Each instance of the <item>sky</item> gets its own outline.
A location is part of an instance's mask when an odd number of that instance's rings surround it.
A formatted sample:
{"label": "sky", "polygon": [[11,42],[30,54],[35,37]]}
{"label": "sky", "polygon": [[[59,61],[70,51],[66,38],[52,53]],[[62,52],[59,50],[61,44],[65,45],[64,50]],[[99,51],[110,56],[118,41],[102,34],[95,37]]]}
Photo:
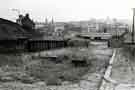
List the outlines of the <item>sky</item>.
{"label": "sky", "polygon": [[90,20],[91,18],[104,19],[107,17],[113,18],[124,19],[132,19],[132,8],[134,8],[135,6],[135,0],[1,0],[0,7],[0,17],[3,18],[11,20],[15,20],[17,17],[18,13],[15,11],[13,11],[13,9],[17,9],[21,12],[19,13],[30,13],[31,18],[36,21],[45,21],[45,18],[48,18],[50,21],[52,18],[53,17],[55,21],[75,21],[86,20]]}

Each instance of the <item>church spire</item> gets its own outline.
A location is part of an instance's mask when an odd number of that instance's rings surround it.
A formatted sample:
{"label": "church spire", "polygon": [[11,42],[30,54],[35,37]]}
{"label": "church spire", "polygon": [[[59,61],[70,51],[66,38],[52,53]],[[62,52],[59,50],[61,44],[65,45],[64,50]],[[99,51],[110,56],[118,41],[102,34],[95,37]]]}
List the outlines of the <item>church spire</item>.
{"label": "church spire", "polygon": [[45,24],[48,24],[48,20],[49,19],[45,18]]}
{"label": "church spire", "polygon": [[54,20],[52,16],[52,20],[51,23],[54,24]]}

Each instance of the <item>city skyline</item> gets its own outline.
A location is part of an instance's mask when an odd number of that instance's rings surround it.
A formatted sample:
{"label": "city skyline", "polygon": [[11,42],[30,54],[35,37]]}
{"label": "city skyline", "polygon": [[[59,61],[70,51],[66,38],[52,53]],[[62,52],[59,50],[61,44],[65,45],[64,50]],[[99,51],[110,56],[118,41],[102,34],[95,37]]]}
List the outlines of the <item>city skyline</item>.
{"label": "city skyline", "polygon": [[15,20],[15,18],[17,18],[18,13],[12,10],[12,9],[16,9],[20,10],[20,13],[30,13],[30,16],[36,21],[45,21],[45,18],[47,18],[51,20],[52,16],[55,20],[56,21],[75,21],[88,20],[92,18],[100,19],[104,19],[108,17],[112,18],[123,19],[132,19],[132,9],[134,6],[135,1],[133,0],[95,0],[3,0],[1,4],[0,2],[0,12],[1,10],[0,16],[1,18],[5,18],[11,20]]}

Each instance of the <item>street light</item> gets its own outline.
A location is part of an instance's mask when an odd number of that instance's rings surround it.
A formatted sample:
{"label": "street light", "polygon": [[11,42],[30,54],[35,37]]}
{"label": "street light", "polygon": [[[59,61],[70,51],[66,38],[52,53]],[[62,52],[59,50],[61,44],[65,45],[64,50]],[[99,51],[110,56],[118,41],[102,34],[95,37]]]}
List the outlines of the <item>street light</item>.
{"label": "street light", "polygon": [[134,20],[135,12],[135,8],[133,8],[133,18],[132,31],[132,45],[134,42]]}

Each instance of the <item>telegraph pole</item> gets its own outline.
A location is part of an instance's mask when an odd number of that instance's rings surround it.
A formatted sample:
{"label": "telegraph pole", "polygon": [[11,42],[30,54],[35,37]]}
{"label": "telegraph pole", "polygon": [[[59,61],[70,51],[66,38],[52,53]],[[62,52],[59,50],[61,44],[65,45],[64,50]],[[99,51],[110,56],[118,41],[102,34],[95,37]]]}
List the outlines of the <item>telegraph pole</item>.
{"label": "telegraph pole", "polygon": [[132,31],[132,45],[134,42],[134,18],[135,12],[135,8],[133,8],[133,18]]}

